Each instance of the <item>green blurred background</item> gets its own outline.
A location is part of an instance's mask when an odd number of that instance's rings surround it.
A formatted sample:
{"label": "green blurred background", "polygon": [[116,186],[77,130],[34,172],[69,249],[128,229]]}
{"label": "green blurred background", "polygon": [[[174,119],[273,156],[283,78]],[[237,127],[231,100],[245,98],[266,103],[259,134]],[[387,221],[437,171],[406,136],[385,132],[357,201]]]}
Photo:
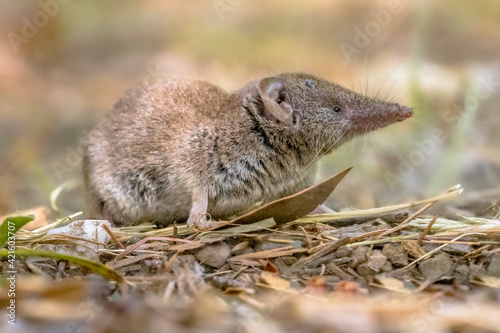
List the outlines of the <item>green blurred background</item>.
{"label": "green blurred background", "polygon": [[[319,75],[360,92],[386,98],[414,107],[416,114],[412,119],[353,141],[323,160],[320,177],[331,175],[346,167],[355,166],[353,170],[336,192],[335,199],[343,205],[365,208],[399,202],[439,193],[458,183],[462,184],[469,193],[487,191],[499,194],[500,166],[500,1],[399,1],[395,0],[361,1],[254,1],[244,0],[188,1],[147,1],[57,0],[25,1],[3,0],[0,6],[0,214],[48,203],[50,192],[67,180],[80,177],[78,162],[78,142],[97,122],[126,89],[147,77],[178,75],[206,79],[230,90],[237,89],[247,81],[285,71],[303,71]],[[62,197],[66,211],[83,209],[78,192],[70,192]]]}

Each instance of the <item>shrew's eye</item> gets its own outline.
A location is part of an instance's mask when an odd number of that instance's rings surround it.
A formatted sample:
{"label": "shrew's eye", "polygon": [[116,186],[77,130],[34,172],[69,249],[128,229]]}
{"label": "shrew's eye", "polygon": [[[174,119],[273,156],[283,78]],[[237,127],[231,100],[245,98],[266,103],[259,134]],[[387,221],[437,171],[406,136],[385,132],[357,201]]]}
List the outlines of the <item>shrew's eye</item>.
{"label": "shrew's eye", "polygon": [[314,83],[310,80],[306,80],[305,83],[306,86],[310,88],[314,88],[315,87]]}
{"label": "shrew's eye", "polygon": [[340,107],[336,106],[332,109],[336,112],[340,112],[341,111]]}
{"label": "shrew's eye", "polygon": [[280,91],[279,93],[278,100],[278,104],[279,104],[284,101],[286,96],[285,97],[285,93],[284,91]]}

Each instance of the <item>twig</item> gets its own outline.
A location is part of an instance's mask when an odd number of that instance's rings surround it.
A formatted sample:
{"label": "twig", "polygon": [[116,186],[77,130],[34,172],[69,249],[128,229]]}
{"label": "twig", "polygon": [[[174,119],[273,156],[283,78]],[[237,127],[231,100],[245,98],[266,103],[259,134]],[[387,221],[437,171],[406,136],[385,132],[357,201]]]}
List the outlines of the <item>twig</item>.
{"label": "twig", "polygon": [[124,245],[120,242],[120,240],[116,237],[112,231],[107,225],[103,224],[102,225],[102,226],[105,230],[111,237],[114,241],[120,248],[125,249]]}
{"label": "twig", "polygon": [[433,218],[426,227],[423,231],[417,242],[420,245],[422,245],[423,240],[428,233],[431,229],[433,225],[436,221],[439,215],[437,215],[433,217]]}
{"label": "twig", "polygon": [[300,226],[299,227],[303,232],[306,240],[307,246],[308,249],[312,248],[312,245],[311,240],[307,232],[304,227]]}
{"label": "twig", "polygon": [[434,253],[449,245],[458,240],[466,236],[471,235],[486,235],[483,233],[465,233],[455,238],[450,242],[442,245],[431,251],[427,253],[421,257],[415,260],[403,268],[406,269],[410,267],[424,259],[430,256]]}
{"label": "twig", "polygon": [[178,236],[178,228],[176,223],[174,220],[173,227],[173,234],[172,234],[174,238],[177,238]]}
{"label": "twig", "polygon": [[337,250],[340,247],[349,243],[351,238],[344,238],[337,241],[330,243],[326,245],[320,250],[313,254],[307,257],[302,257],[289,267],[290,271],[293,273],[297,272],[304,266],[312,261],[322,257]]}
{"label": "twig", "polygon": [[191,241],[187,241],[183,239],[174,238],[166,237],[148,237],[141,240],[134,244],[129,246],[114,259],[114,262],[122,258],[135,250],[145,243],[152,240],[165,241],[180,242],[191,243]]}
{"label": "twig", "polygon": [[419,201],[403,204],[363,210],[358,210],[341,212],[337,212],[329,214],[308,215],[304,217],[299,218],[291,223],[295,224],[300,223],[325,222],[331,222],[348,218],[355,218],[369,216],[377,216],[399,210],[413,207],[425,204],[438,202],[439,201],[457,196],[463,192],[463,190],[460,185],[456,185],[443,194],[434,197]]}
{"label": "twig", "polygon": [[227,260],[229,262],[235,262],[243,260],[264,259],[273,258],[282,256],[295,254],[296,253],[305,252],[308,250],[301,248],[295,248],[292,246],[285,246],[287,247],[282,247],[274,249],[255,252],[240,255],[232,257]]}
{"label": "twig", "polygon": [[438,201],[436,201],[426,205],[413,214],[404,221],[399,225],[390,229],[389,229],[382,233],[377,236],[377,238],[380,238],[387,235],[400,230],[407,226],[412,220],[418,216],[437,202]]}
{"label": "twig", "polygon": [[377,236],[384,232],[388,230],[389,229],[384,229],[380,230],[376,230],[370,231],[358,236],[354,237],[351,239],[352,243],[355,243],[363,240],[373,236]]}
{"label": "twig", "polygon": [[115,262],[111,264],[108,264],[109,267],[115,269],[115,270],[135,263],[143,260],[148,259],[153,257],[160,258],[162,257],[162,255],[158,253],[146,253],[148,254],[144,254],[120,260],[119,262]]}
{"label": "twig", "polygon": [[441,195],[435,198],[435,200],[430,202],[409,217],[399,225],[386,231],[379,235],[378,238],[379,238],[392,233],[400,230],[407,226],[409,223],[419,215],[436,203],[442,199],[439,198],[446,197],[448,194],[457,192],[460,193],[464,190],[462,189],[461,189],[460,185],[455,185],[455,186],[451,188]]}
{"label": "twig", "polygon": [[490,245],[485,245],[481,247],[464,255],[463,258],[472,258],[477,255],[481,254],[483,251],[487,250],[492,246]]}

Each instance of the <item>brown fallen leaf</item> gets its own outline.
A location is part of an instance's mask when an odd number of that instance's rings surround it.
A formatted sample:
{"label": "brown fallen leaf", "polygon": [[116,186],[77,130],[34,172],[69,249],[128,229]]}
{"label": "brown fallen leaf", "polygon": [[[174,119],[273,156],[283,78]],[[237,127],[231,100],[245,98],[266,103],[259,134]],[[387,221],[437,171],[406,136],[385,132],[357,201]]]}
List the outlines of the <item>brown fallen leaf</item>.
{"label": "brown fallen leaf", "polygon": [[318,184],[314,185],[295,194],[268,203],[252,211],[238,217],[226,223],[220,224],[213,228],[213,230],[222,228],[237,224],[248,224],[264,220],[269,218],[273,218],[277,225],[292,221],[298,218],[306,215],[312,212],[315,208],[324,203],[329,196],[344,177],[353,168],[349,168]]}
{"label": "brown fallen leaf", "polygon": [[268,261],[265,266],[264,271],[270,273],[274,274],[278,274],[279,270],[278,270],[277,266],[272,263]]}

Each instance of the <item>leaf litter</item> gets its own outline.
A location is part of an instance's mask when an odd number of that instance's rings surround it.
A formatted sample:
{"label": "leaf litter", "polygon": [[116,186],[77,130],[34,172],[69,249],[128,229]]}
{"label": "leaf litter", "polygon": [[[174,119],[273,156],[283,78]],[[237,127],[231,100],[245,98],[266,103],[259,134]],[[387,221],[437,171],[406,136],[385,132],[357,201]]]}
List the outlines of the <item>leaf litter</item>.
{"label": "leaf litter", "polygon": [[[460,194],[463,188],[456,186],[438,196],[415,202],[371,209],[311,214],[316,207],[322,204],[350,169],[292,196],[259,206],[230,221],[217,222],[212,230],[199,232],[181,224],[159,229],[153,224],[115,228],[95,222],[92,238],[74,226],[88,224],[90,220],[74,220],[80,213],[50,223],[45,207],[35,210],[36,227],[18,229],[15,239],[15,261],[9,262],[10,246],[0,250],[0,272],[7,277],[10,271],[16,271],[19,319],[27,327],[57,330],[71,323],[91,332],[120,331],[137,332],[202,330],[208,332],[234,331],[251,332],[298,332],[318,330],[374,332],[430,330],[436,332],[499,332],[500,274],[500,222],[497,216],[489,216],[471,211],[469,216],[444,217],[424,215],[428,208]],[[8,304],[8,283],[0,284],[0,305],[4,310]],[[20,227],[34,218],[10,217]],[[96,255],[83,251],[67,252],[75,247],[92,249]],[[56,229],[80,231],[62,234],[48,231]]]}

